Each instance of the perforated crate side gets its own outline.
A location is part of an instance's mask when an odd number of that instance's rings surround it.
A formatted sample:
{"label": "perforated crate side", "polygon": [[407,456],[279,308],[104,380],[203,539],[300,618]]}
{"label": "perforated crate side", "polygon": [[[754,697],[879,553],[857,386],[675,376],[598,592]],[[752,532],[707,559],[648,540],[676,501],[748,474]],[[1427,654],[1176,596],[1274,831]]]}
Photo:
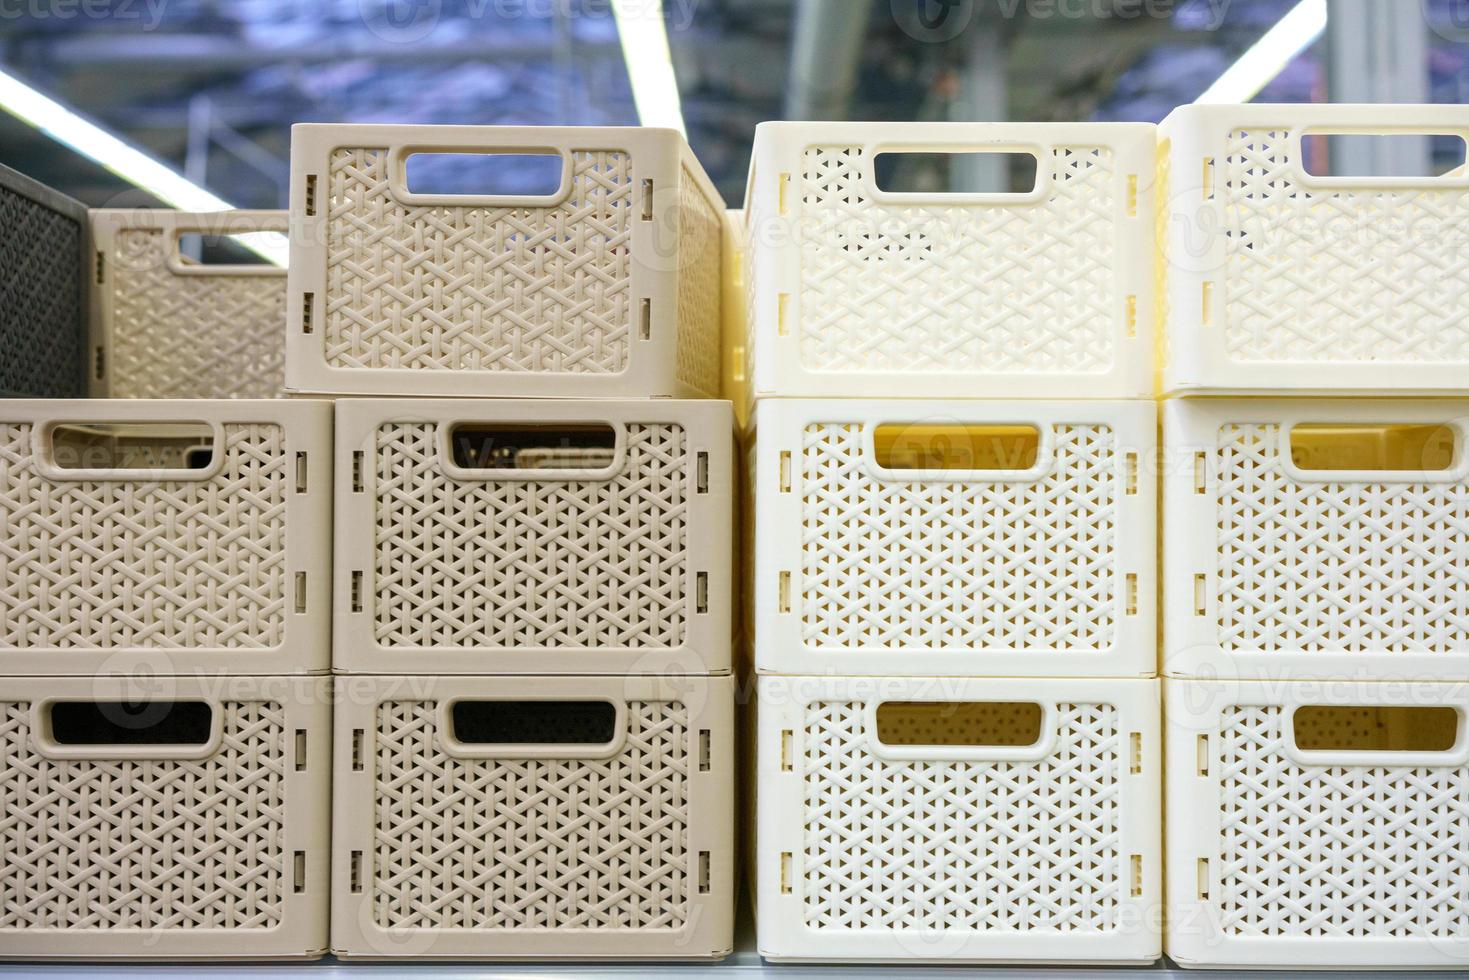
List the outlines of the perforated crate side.
{"label": "perforated crate side", "polygon": [[70,398],[85,395],[87,369],[86,300],[85,278],[90,250],[85,206],[11,169],[0,166],[0,397]]}
{"label": "perforated crate side", "polygon": [[[340,670],[374,673],[729,673],[733,628],[733,420],[728,403],[658,399],[637,401],[433,400],[350,400],[338,405],[335,666]],[[451,435],[460,426],[547,432],[583,424],[606,427],[617,442],[610,454],[566,469],[466,468],[453,461]]]}
{"label": "perforated crate side", "polygon": [[[1466,436],[1469,401],[1281,399],[1173,399],[1164,406],[1165,474],[1164,563],[1164,670],[1170,677],[1345,678],[1360,680],[1469,679],[1469,445]],[[1446,468],[1416,471],[1304,469],[1292,458],[1292,431],[1298,426],[1365,427],[1385,424],[1425,427],[1458,447]],[[1370,429],[1351,438],[1375,439]]]}
{"label": "perforated crate side", "polygon": [[677,344],[676,372],[679,382],[707,397],[720,397],[723,378],[722,355],[724,212],[722,199],[694,158],[691,150],[683,149],[679,180],[677,304],[676,314]]}
{"label": "perforated crate side", "polygon": [[1169,266],[1170,361],[1164,373],[1165,389],[1174,392],[1269,394],[1340,392],[1391,394],[1460,394],[1469,386],[1469,271],[1460,255],[1469,230],[1469,174],[1463,167],[1442,177],[1316,177],[1306,171],[1304,144],[1314,133],[1469,134],[1469,110],[1462,106],[1261,105],[1179,107],[1164,121],[1159,135],[1172,149],[1168,233],[1160,243]]}
{"label": "perforated crate side", "polygon": [[[1167,782],[1168,954],[1184,966],[1306,968],[1461,968],[1469,954],[1469,899],[1461,885],[1469,875],[1469,746],[1463,726],[1469,699],[1463,684],[1352,682],[1250,682],[1169,680],[1165,684]],[[1340,705],[1352,709],[1353,725],[1372,724],[1367,711],[1380,707],[1449,709],[1452,750],[1437,752],[1300,749],[1296,710]],[[1330,735],[1346,746],[1352,733],[1332,728]]]}
{"label": "perforated crate side", "polygon": [[[8,959],[310,959],[324,954],[328,939],[330,702],[326,678],[215,678],[7,678],[0,704],[0,835],[6,857],[0,866],[0,957]],[[144,739],[156,727],[160,744],[71,744],[57,740],[51,705],[79,701],[125,711],[117,722],[128,739]],[[168,702],[203,702],[210,707],[205,741],[183,730]]]}
{"label": "perforated crate side", "polygon": [[[911,397],[916,384],[930,397],[1150,398],[1152,392],[1155,127],[1146,124],[846,123],[764,123],[757,128],[748,211],[752,220],[754,387],[756,397]],[[1026,193],[926,194],[886,192],[877,186],[875,157],[887,152],[1025,152],[1037,157],[1036,188]]]}
{"label": "perforated crate side", "polygon": [[[761,677],[758,682],[757,941],[762,956],[778,961],[989,962],[1152,962],[1161,953],[1161,759],[1157,682],[1144,680],[846,678]],[[947,715],[903,727],[879,720],[880,705],[944,704],[968,712],[963,722]],[[1040,706],[1040,722],[1026,735],[1034,744],[1013,744],[1027,714],[1017,705]]]}
{"label": "perforated crate side", "polygon": [[181,256],[179,235],[229,236],[256,233],[277,233],[284,249],[288,219],[285,211],[180,212],[161,209],[103,209],[90,212],[95,251],[92,263],[92,355],[99,370],[92,377],[93,395],[121,398],[277,398],[283,394],[286,269],[274,264],[203,264]]}
{"label": "perforated crate side", "polygon": [[[335,795],[333,952],[349,958],[544,959],[707,959],[725,956],[732,946],[734,886],[733,797],[733,680],[725,678],[414,677],[337,678],[338,686],[358,693],[338,709]],[[579,730],[516,729],[492,737],[541,740],[541,744],[472,743],[454,720],[457,703],[485,701],[602,701],[617,706],[611,744],[550,744],[593,737]]]}
{"label": "perforated crate side", "polygon": [[[754,603],[757,667],[762,673],[1032,676],[1155,676],[1157,667],[1153,599],[1156,566],[1154,481],[1145,472],[1157,439],[1152,402],[774,400],[756,403]],[[1033,465],[1017,470],[883,469],[875,451],[874,432],[889,427],[1031,426],[1042,441]]]}
{"label": "perforated crate side", "polygon": [[[0,670],[10,674],[82,674],[138,670],[166,674],[201,670],[251,674],[287,674],[329,668],[332,406],[322,401],[14,401],[0,402],[0,521],[7,529],[0,568]],[[147,455],[133,461],[153,468],[76,469],[52,445],[55,428],[101,424],[139,438]],[[147,449],[163,430],[193,432],[197,423],[208,427],[212,454],[200,469],[175,452],[158,456]],[[96,462],[133,466],[121,451],[108,452]]]}
{"label": "perforated crate side", "polygon": [[[288,305],[287,384],[290,390],[393,395],[492,395],[504,397],[694,397],[717,393],[717,378],[707,379],[709,345],[717,346],[718,300],[681,324],[681,310],[701,303],[718,268],[717,243],[680,275],[687,231],[696,247],[707,233],[703,208],[684,208],[684,171],[708,185],[679,133],[653,128],[309,125],[293,126],[291,207],[294,232]],[[539,152],[563,157],[562,186],[553,194],[540,197],[414,194],[406,190],[404,161],[413,154],[478,152]]]}

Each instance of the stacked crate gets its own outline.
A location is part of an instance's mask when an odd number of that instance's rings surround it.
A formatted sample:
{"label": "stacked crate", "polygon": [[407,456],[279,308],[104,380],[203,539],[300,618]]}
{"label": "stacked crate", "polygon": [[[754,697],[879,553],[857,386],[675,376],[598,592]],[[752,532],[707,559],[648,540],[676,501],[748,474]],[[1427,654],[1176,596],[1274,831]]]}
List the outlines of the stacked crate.
{"label": "stacked crate", "polygon": [[[721,214],[714,191],[678,133],[647,129],[332,126],[294,128],[286,378],[290,390],[373,396],[338,401],[333,669],[337,675],[332,951],[347,958],[711,959],[730,951],[733,931],[732,418],[729,404],[711,400],[720,381]],[[561,159],[560,188],[538,196],[416,194],[405,179],[410,156],[435,153],[540,154]]]}
{"label": "stacked crate", "polygon": [[[754,869],[759,949],[770,960],[993,962],[1150,962],[1159,956],[1161,758],[1154,607],[1156,414],[1152,398],[1153,126],[1102,124],[769,124],[759,127],[741,235],[750,332],[736,380],[752,393],[750,468],[753,534],[748,603],[758,684]],[[892,193],[878,187],[877,156],[910,152],[1027,152],[1037,159],[1037,184],[1027,192],[959,195]]]}
{"label": "stacked crate", "polygon": [[217,344],[219,334],[269,333],[279,351],[284,316],[248,318],[214,303],[216,266],[182,269],[177,235],[187,228],[228,232],[240,227],[240,215],[193,216],[164,212],[91,212],[33,184],[5,178],[3,219],[7,258],[4,387],[20,397],[0,402],[0,837],[0,956],[7,958],[295,959],[321,956],[326,951],[329,901],[331,405],[323,401],[238,400],[279,390],[221,388],[222,378],[249,377],[251,365]]}
{"label": "stacked crate", "polygon": [[1467,134],[1469,115],[1461,106],[1259,106],[1180,108],[1162,125],[1160,152],[1167,341],[1164,419],[1163,603],[1167,779],[1168,953],[1182,965],[1218,967],[1458,967],[1469,953],[1469,739],[1465,733],[1469,671],[1469,455],[1465,451],[1469,377],[1469,270],[1458,251],[1469,228],[1469,179],[1462,169],[1439,178],[1314,176],[1305,166],[1308,144],[1330,133]]}

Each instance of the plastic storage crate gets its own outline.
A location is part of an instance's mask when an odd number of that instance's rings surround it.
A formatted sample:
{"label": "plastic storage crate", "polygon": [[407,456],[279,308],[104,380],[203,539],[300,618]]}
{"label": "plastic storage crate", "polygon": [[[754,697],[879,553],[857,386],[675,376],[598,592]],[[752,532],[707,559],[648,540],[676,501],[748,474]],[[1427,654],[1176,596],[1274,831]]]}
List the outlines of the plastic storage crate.
{"label": "plastic storage crate", "polygon": [[[753,395],[800,397],[907,397],[919,386],[930,397],[1152,397],[1155,127],[1149,124],[883,123],[772,122],[757,126],[746,207]],[[1036,158],[1036,186],[1020,193],[897,193],[879,188],[877,158],[882,154],[987,152],[1031,154]]]}
{"label": "plastic storage crate", "polygon": [[1466,451],[1469,401],[1270,399],[1171,400],[1164,406],[1164,438],[1169,463],[1164,476],[1164,670],[1169,676],[1258,678],[1469,679],[1469,455]]}
{"label": "plastic storage crate", "polygon": [[321,956],[328,942],[331,683],[326,678],[152,677],[143,678],[5,678],[0,699],[0,890],[0,959],[285,959]]}
{"label": "plastic storage crate", "polygon": [[1469,955],[1469,847],[1469,745],[1464,722],[1469,696],[1463,684],[1335,682],[1284,683],[1170,680],[1165,683],[1167,783],[1168,954],[1184,966],[1345,968],[1462,967]]}
{"label": "plastic storage crate", "polygon": [[244,674],[287,674],[330,667],[331,404],[321,401],[0,401],[0,674],[83,674],[143,670],[163,674],[210,670]]}
{"label": "plastic storage crate", "polygon": [[179,235],[231,236],[277,232],[282,251],[289,219],[285,211],[234,211],[190,213],[159,209],[109,209],[90,212],[94,242],[92,318],[93,394],[121,398],[275,398],[283,394],[286,269],[276,264],[204,264],[185,257],[179,248]]}
{"label": "plastic storage crate", "polygon": [[758,691],[756,914],[760,954],[772,960],[932,962],[1152,962],[1161,953],[1161,758],[1158,681],[1146,680],[760,677]]}
{"label": "plastic storage crate", "polygon": [[1183,106],[1170,114],[1161,127],[1159,200],[1167,202],[1159,268],[1164,285],[1164,388],[1174,392],[1277,394],[1342,391],[1382,393],[1464,393],[1469,384],[1469,270],[1460,253],[1469,228],[1469,169],[1438,177],[1351,177],[1311,175],[1305,159],[1305,142],[1329,134],[1469,134],[1469,106],[1272,105]]}
{"label": "plastic storage crate", "polygon": [[88,298],[85,277],[90,250],[86,207],[76,201],[7,167],[0,166],[0,397],[80,397],[86,393],[87,361],[86,303]]}
{"label": "plastic storage crate", "polygon": [[1153,402],[773,400],[758,402],[755,415],[753,592],[756,666],[761,673],[882,675],[1151,676],[1156,674],[1155,577],[1155,480],[1148,471],[1156,441],[1156,412]]}
{"label": "plastic storage crate", "polygon": [[335,668],[370,673],[728,673],[731,666],[733,567],[732,415],[728,403],[707,401],[342,400],[338,405]]}
{"label": "plastic storage crate", "polygon": [[734,887],[733,820],[733,682],[731,678],[414,677],[337,678],[344,691],[336,717],[333,952],[354,958],[541,959],[703,959],[723,957],[732,947]]}
{"label": "plastic storage crate", "polygon": [[[301,125],[293,126],[291,211],[294,230],[287,349],[287,386],[298,391],[383,394],[591,397],[718,396],[720,381],[720,286],[722,201],[678,132],[648,128]],[[407,160],[415,154],[550,154],[563,160],[559,189],[539,196],[412,194],[406,182]]]}

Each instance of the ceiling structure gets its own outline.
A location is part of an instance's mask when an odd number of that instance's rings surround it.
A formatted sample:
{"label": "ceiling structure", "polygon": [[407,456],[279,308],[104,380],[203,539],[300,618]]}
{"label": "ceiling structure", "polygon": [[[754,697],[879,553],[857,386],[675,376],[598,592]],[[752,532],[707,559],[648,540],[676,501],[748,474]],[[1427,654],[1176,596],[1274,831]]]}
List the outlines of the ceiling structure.
{"label": "ceiling structure", "polygon": [[[98,4],[38,2],[0,18],[0,61],[10,71],[179,168],[239,207],[285,207],[290,124],[297,121],[614,125],[637,122],[609,0],[112,0],[101,17]],[[1293,5],[1294,0],[739,0],[664,0],[670,39],[691,143],[730,204],[741,201],[753,126],[789,112],[870,120],[974,118],[982,113],[1024,120],[1097,119],[1157,120],[1175,105],[1192,100]],[[0,115],[0,160],[94,205],[147,203],[147,196],[8,116]],[[1278,102],[1322,99],[1324,69],[1314,48],[1293,62],[1261,97]],[[1469,93],[1462,43],[1431,48],[1434,98],[1462,102]]]}

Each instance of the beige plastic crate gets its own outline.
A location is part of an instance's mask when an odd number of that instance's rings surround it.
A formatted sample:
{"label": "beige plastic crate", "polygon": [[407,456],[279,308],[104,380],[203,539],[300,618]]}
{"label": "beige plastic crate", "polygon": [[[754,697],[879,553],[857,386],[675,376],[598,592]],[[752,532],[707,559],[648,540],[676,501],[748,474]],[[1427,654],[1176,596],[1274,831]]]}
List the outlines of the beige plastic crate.
{"label": "beige plastic crate", "polygon": [[132,678],[4,678],[0,689],[0,959],[298,959],[322,956],[328,943],[331,681],[324,677],[145,677]]}
{"label": "beige plastic crate", "polygon": [[179,235],[193,233],[214,236],[275,233],[283,253],[289,217],[285,211],[180,212],[162,209],[106,209],[90,211],[94,249],[90,310],[92,345],[90,385],[94,396],[124,398],[276,398],[283,394],[286,268],[269,263],[229,265],[197,263],[180,254]]}
{"label": "beige plastic crate", "polygon": [[733,437],[730,404],[707,400],[344,400],[338,403],[334,666],[340,671],[375,673],[729,673],[733,623]]}
{"label": "beige plastic crate", "polygon": [[329,669],[332,405],[323,401],[12,400],[0,402],[0,674],[184,673],[203,670],[248,674],[286,674]]}
{"label": "beige plastic crate", "polygon": [[338,957],[369,959],[718,959],[731,951],[735,881],[733,679],[727,678],[414,677],[337,677],[332,950]]}
{"label": "beige plastic crate", "polygon": [[[488,395],[518,397],[716,397],[720,387],[720,290],[722,201],[678,132],[654,128],[299,125],[292,130],[292,254],[288,308],[287,387],[294,391],[399,395]],[[562,157],[561,187],[547,196],[419,194],[407,190],[407,158],[433,153],[536,154]]]}
{"label": "beige plastic crate", "polygon": [[1464,394],[1469,387],[1469,264],[1462,259],[1469,228],[1469,167],[1436,176],[1331,176],[1307,171],[1306,142],[1331,135],[1469,136],[1469,107],[1461,105],[1188,105],[1172,111],[1159,129],[1160,274],[1163,390],[1174,393],[1281,395],[1316,393]]}
{"label": "beige plastic crate", "polygon": [[1246,682],[1215,679],[1165,681],[1167,818],[1168,953],[1180,966],[1225,969],[1437,969],[1462,972],[1469,957],[1469,806],[1469,738],[1465,725],[1469,691],[1463,684],[1328,681]]}
{"label": "beige plastic crate", "polygon": [[1161,759],[1158,682],[1154,680],[768,676],[759,678],[756,764],[756,926],[760,955],[774,961],[931,963],[1149,963],[1161,954],[1162,856]]}

